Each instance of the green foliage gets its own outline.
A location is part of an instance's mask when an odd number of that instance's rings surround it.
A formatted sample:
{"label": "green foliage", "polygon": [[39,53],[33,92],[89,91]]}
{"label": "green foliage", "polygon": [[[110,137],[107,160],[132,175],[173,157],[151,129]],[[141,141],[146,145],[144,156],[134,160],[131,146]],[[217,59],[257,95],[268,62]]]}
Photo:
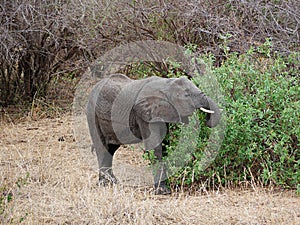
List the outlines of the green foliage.
{"label": "green foliage", "polygon": [[299,76],[294,76],[294,68],[289,68],[288,64],[292,62],[299,64],[298,60],[299,54],[284,58],[276,54],[271,55],[270,48],[271,44],[268,40],[266,43],[256,49],[250,49],[248,53],[241,56],[231,53],[221,67],[213,69],[226,93],[227,110],[227,126],[226,135],[222,147],[216,160],[210,168],[221,178],[221,183],[224,184],[230,180],[237,184],[242,181],[253,179],[262,181],[265,184],[274,184],[286,187],[291,187],[295,188],[300,181],[300,158],[299,145],[300,127]]}
{"label": "green foliage", "polygon": [[[166,137],[169,141],[169,145],[167,147],[168,156],[164,159],[168,162],[169,168],[169,173],[174,174],[169,180],[170,185],[190,185],[197,181],[197,177],[201,176],[204,169],[203,166],[203,157],[205,157],[204,150],[207,145],[207,141],[212,131],[205,125],[205,120],[206,114],[200,111],[196,111],[192,117],[190,117],[189,126],[184,125],[180,124],[170,124],[170,134]],[[201,130],[196,130],[197,127],[201,127]]]}
{"label": "green foliage", "polygon": [[154,150],[148,150],[150,151],[146,151],[143,155],[143,159],[146,160],[150,161],[149,162],[153,164],[154,163],[156,162],[156,158],[154,152]]}
{"label": "green foliage", "polygon": [[[169,180],[171,186],[185,186],[196,185],[200,182],[207,184],[207,187],[245,184],[253,181],[265,185],[273,185],[288,188],[295,188],[299,193],[300,173],[300,153],[299,149],[300,131],[300,95],[299,64],[300,53],[296,52],[287,56],[283,56],[272,50],[272,43],[269,39],[260,46],[252,47],[244,54],[231,53],[225,42],[228,37],[224,37],[224,49],[226,54],[226,58],[219,67],[214,67],[214,56],[210,54],[199,60],[205,62],[217,79],[225,94],[225,107],[227,124],[223,142],[215,160],[205,169],[201,160],[205,157],[204,151],[207,145],[207,138],[212,130],[204,126],[205,114],[200,112],[189,119],[192,124],[197,118],[200,122],[201,131],[189,130],[183,125],[177,124],[171,125],[168,139],[170,143],[167,147],[169,155],[166,160],[171,165],[170,172],[177,171]],[[169,77],[177,77],[185,75],[180,69],[180,64],[173,62],[169,62],[168,71],[164,76]],[[140,74],[151,76],[154,72],[143,65],[142,69]],[[187,55],[195,51],[195,46],[191,45],[187,47]],[[180,169],[177,165],[176,158],[184,162]],[[196,152],[190,152],[191,146],[196,146]],[[188,140],[197,140],[195,144]],[[153,160],[154,154],[149,159]],[[181,136],[189,137],[185,139]]]}

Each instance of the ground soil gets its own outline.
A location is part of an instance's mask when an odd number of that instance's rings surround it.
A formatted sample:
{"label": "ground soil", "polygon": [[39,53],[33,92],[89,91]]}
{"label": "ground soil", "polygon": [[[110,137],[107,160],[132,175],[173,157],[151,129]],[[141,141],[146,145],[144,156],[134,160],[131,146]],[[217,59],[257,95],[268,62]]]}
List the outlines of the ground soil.
{"label": "ground soil", "polygon": [[[74,118],[70,116],[64,116],[60,118],[33,120],[29,118],[17,123],[0,122],[0,223],[5,224],[11,223],[36,224],[275,224],[300,224],[300,199],[293,192],[283,191],[271,191],[261,188],[257,189],[241,190],[225,189],[221,191],[186,193],[182,192],[173,194],[169,196],[154,196],[151,184],[151,174],[144,170],[145,166],[141,158],[141,152],[128,146],[118,150],[114,166],[121,183],[112,187],[97,187],[97,173],[92,164],[95,156],[89,151],[82,152],[76,143],[73,133],[73,124]],[[91,154],[88,158],[82,155]],[[83,128],[82,133],[86,132]]]}

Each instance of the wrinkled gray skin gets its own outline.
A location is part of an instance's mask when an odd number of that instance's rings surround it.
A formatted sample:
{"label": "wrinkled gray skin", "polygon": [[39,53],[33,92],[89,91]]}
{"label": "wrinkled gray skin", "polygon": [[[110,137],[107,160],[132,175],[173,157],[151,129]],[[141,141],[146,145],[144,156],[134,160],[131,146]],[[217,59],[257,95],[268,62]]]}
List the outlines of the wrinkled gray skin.
{"label": "wrinkled gray skin", "polygon": [[[87,110],[87,117],[90,133],[95,151],[96,151],[99,167],[99,183],[105,185],[110,182],[114,183],[118,182],[112,171],[112,162],[115,151],[123,144],[130,144],[144,142],[145,150],[153,149],[157,160],[161,161],[165,151],[164,145],[162,145],[163,139],[168,130],[166,124],[179,122],[188,123],[188,117],[197,109],[203,108],[214,111],[214,113],[207,113],[207,117],[206,126],[213,127],[218,124],[220,117],[220,111],[217,105],[194,85],[191,81],[186,78],[169,78],[152,77],[140,80],[133,80],[121,74],[114,74],[107,78],[101,80],[93,89],[90,95]],[[156,171],[154,171],[155,191],[156,194],[169,194],[170,190],[166,186],[164,180],[166,176],[164,166],[162,166]]]}

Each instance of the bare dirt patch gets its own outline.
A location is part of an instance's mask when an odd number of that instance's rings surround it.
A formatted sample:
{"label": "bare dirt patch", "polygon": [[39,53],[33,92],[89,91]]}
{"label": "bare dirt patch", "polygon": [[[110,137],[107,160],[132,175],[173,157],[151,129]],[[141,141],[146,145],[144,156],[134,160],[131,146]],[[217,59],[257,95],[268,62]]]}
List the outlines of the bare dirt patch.
{"label": "bare dirt patch", "polygon": [[[300,198],[288,192],[269,192],[263,189],[242,191],[227,190],[220,192],[210,192],[203,194],[196,193],[192,196],[184,193],[174,193],[170,196],[153,196],[151,186],[144,186],[136,187],[121,184],[113,187],[97,187],[97,174],[84,160],[75,143],[72,128],[72,116],[66,116],[61,118],[22,122],[17,124],[10,124],[4,123],[0,124],[1,131],[0,136],[0,221],[4,224],[10,223],[43,224],[275,224],[300,224]],[[128,148],[121,149],[118,153],[119,161],[124,157],[126,162],[140,164],[137,152]]]}

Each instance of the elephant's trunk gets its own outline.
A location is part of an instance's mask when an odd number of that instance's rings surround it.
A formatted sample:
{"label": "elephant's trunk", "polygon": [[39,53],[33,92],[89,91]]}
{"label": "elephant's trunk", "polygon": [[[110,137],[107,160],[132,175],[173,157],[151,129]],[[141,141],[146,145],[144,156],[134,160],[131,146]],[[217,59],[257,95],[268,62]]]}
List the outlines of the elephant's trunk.
{"label": "elephant's trunk", "polygon": [[211,128],[217,126],[220,120],[221,113],[219,108],[216,103],[202,92],[198,94],[194,102],[195,102],[195,106],[197,109],[201,109],[203,111],[207,113],[206,121],[206,125]]}

